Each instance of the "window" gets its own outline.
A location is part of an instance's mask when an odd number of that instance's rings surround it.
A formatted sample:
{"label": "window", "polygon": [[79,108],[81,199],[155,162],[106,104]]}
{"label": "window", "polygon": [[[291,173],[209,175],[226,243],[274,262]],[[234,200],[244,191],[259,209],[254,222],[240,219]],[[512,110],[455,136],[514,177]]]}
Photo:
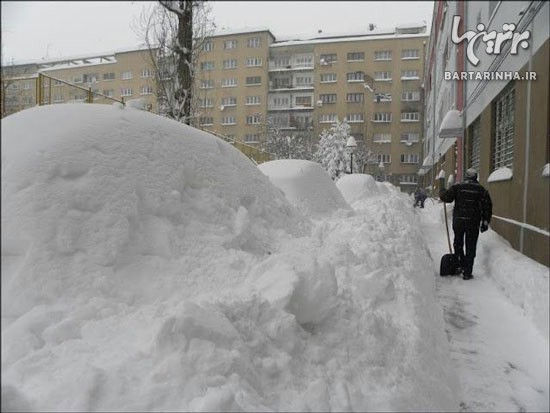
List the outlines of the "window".
{"label": "window", "polygon": [[418,71],[416,70],[406,70],[401,72],[401,79],[404,80],[414,80],[419,79]]}
{"label": "window", "polygon": [[494,103],[494,117],[493,158],[493,170],[503,167],[507,167],[512,169],[514,157],[514,140],[515,118],[515,88],[512,86],[504,90]]}
{"label": "window", "polygon": [[391,163],[391,155],[389,154],[378,154],[377,157],[377,163],[381,163],[379,162],[386,163]]}
{"label": "window", "polygon": [[213,125],[213,117],[200,117],[199,120],[199,125],[202,126],[208,126]]}
{"label": "window", "polygon": [[392,54],[391,50],[385,50],[381,51],[375,51],[375,61],[384,61],[391,60],[392,58]]}
{"label": "window", "polygon": [[290,69],[290,56],[279,56],[281,57],[277,57],[273,60],[275,68],[276,67],[289,67]]}
{"label": "window", "polygon": [[250,48],[259,48],[261,45],[261,41],[260,37],[254,37],[252,38],[248,38],[247,41],[247,47]]}
{"label": "window", "polygon": [[283,107],[288,108],[290,105],[290,98],[288,97],[276,97],[272,99],[272,103],[274,107]]}
{"label": "window", "polygon": [[373,135],[373,142],[378,143],[390,143],[391,141],[391,134],[389,133],[377,133]]}
{"label": "window", "polygon": [[153,87],[149,85],[145,85],[147,86],[142,86],[140,92],[141,95],[148,95],[153,93]]}
{"label": "window", "polygon": [[418,122],[419,120],[419,112],[405,112],[401,113],[401,122]]}
{"label": "window", "polygon": [[261,76],[252,76],[250,77],[246,77],[246,85],[261,85]]}
{"label": "window", "polygon": [[261,97],[259,96],[247,96],[246,99],[246,105],[260,105],[261,103]]}
{"label": "window", "polygon": [[228,41],[224,41],[224,49],[236,49],[237,47],[237,40],[226,40]]}
{"label": "window", "polygon": [[98,81],[98,74],[84,74],[83,77],[83,82],[86,83],[90,84],[97,83]]}
{"label": "window", "polygon": [[54,79],[54,83],[53,86],[61,86],[64,84],[61,81],[56,79],[55,81]]}
{"label": "window", "polygon": [[122,88],[121,95],[122,97],[131,96],[132,96],[133,92],[132,88]]}
{"label": "window", "polygon": [[373,100],[378,103],[383,102],[391,102],[392,100],[392,94],[390,93],[375,93],[374,99]]}
{"label": "window", "polygon": [[254,143],[259,142],[259,134],[246,134],[245,137],[245,143]]}
{"label": "window", "polygon": [[24,88],[26,90],[30,90],[31,87],[30,82],[25,82],[24,85],[23,89]]}
{"label": "window", "polygon": [[300,106],[311,107],[312,105],[312,98],[309,96],[297,96],[295,102],[296,106]]}
{"label": "window", "polygon": [[337,94],[322,94],[319,96],[319,100],[324,104],[335,104],[337,101]]}
{"label": "window", "polygon": [[297,56],[295,59],[295,65],[298,67],[305,67],[312,68],[313,66],[313,56]]}
{"label": "window", "polygon": [[122,72],[121,76],[122,80],[129,80],[133,78],[132,73],[131,71],[124,71],[126,72]]}
{"label": "window", "polygon": [[402,154],[400,158],[401,158],[400,161],[401,163],[412,164],[417,164],[419,159],[419,155],[417,154]]}
{"label": "window", "polygon": [[204,62],[201,62],[200,66],[201,70],[206,71],[210,70],[214,70],[215,66],[215,63],[212,61],[208,61]]}
{"label": "window", "polygon": [[234,59],[223,60],[223,69],[232,69],[237,68],[237,61],[238,60]]}
{"label": "window", "polygon": [[63,95],[59,94],[58,94],[54,95],[54,97],[53,102],[56,103],[63,103],[64,101]]}
{"label": "window", "polygon": [[209,108],[214,106],[213,103],[213,99],[211,98],[206,98],[204,99],[199,99],[199,107],[204,108]]}
{"label": "window", "polygon": [[108,97],[113,97],[114,95],[114,90],[112,89],[108,89],[110,90],[103,90],[103,95],[107,96]]}
{"label": "window", "polygon": [[320,64],[323,65],[329,65],[332,63],[338,62],[337,61],[337,54],[333,53],[329,54],[321,54],[320,57]]}
{"label": "window", "polygon": [[222,79],[222,87],[236,87],[237,85],[237,80],[234,78],[230,78],[228,79]]}
{"label": "window", "polygon": [[364,100],[364,93],[348,93],[347,96],[346,101],[349,103],[362,103]]}
{"label": "window", "polygon": [[73,83],[83,83],[83,76],[81,75],[75,75],[73,79]]}
{"label": "window", "polygon": [[377,112],[379,113],[374,113],[374,122],[391,122],[392,120],[392,113],[390,112]]}
{"label": "window", "polygon": [[212,51],[214,49],[214,45],[213,42],[209,41],[208,41],[203,44],[203,51],[208,52],[208,51]]}
{"label": "window", "polygon": [[152,77],[153,74],[151,69],[145,68],[146,69],[142,69],[141,73],[141,77],[144,78]]}
{"label": "window", "polygon": [[419,50],[417,49],[403,49],[401,55],[401,59],[406,60],[419,59]]}
{"label": "window", "polygon": [[246,66],[249,67],[261,67],[263,62],[262,59],[263,58],[248,58],[246,61]]}
{"label": "window", "polygon": [[299,87],[309,87],[313,86],[313,78],[310,76],[297,76],[296,79],[296,86]]}
{"label": "window", "polygon": [[321,74],[320,77],[320,83],[327,83],[336,82],[337,78],[336,77],[336,73],[327,73],[325,74]]}
{"label": "window", "polygon": [[413,184],[417,183],[417,175],[401,175],[400,178],[400,184]]}
{"label": "window", "polygon": [[237,102],[237,98],[235,97],[225,97],[221,99],[221,104],[224,106],[236,106]]}
{"label": "window", "polygon": [[236,117],[234,116],[225,116],[227,117],[222,117],[221,124],[224,125],[236,125]]}
{"label": "window", "polygon": [[104,73],[103,76],[103,80],[105,81],[110,80],[114,80],[115,78],[115,73],[113,72],[109,72],[111,73]]}
{"label": "window", "polygon": [[350,113],[352,114],[347,114],[346,118],[347,118],[348,123],[359,123],[364,122],[364,114],[362,113]]}
{"label": "window", "polygon": [[375,72],[375,75],[374,80],[379,81],[391,81],[392,79],[392,72],[390,71],[384,71],[382,72]]}
{"label": "window", "polygon": [[335,114],[321,114],[319,117],[319,122],[322,123],[333,123],[337,121],[337,114],[333,113]]}
{"label": "window", "polygon": [[201,80],[200,87],[200,89],[210,89],[214,87],[214,80],[212,79],[209,79],[205,80]]}
{"label": "window", "polygon": [[469,167],[475,169],[479,171],[480,161],[480,153],[481,131],[481,126],[480,117],[474,121],[470,127],[470,133],[471,139],[469,147]]}
{"label": "window", "polygon": [[403,92],[401,95],[401,100],[404,101],[419,101],[420,99],[420,92],[416,91],[411,91],[413,92]]}
{"label": "window", "polygon": [[404,143],[412,143],[419,142],[420,136],[420,134],[415,132],[406,132],[401,134],[401,142]]}
{"label": "window", "polygon": [[364,134],[360,132],[353,132],[352,134],[357,142],[358,141],[363,141],[364,139]]}
{"label": "window", "polygon": [[349,72],[351,73],[347,73],[347,81],[350,82],[363,82],[364,80],[364,72]]}
{"label": "window", "polygon": [[248,125],[255,124],[260,124],[261,117],[260,114],[257,114],[253,115],[247,115],[246,118],[246,124],[250,124]]}
{"label": "window", "polygon": [[349,52],[351,53],[347,53],[347,61],[364,61],[364,52]]}

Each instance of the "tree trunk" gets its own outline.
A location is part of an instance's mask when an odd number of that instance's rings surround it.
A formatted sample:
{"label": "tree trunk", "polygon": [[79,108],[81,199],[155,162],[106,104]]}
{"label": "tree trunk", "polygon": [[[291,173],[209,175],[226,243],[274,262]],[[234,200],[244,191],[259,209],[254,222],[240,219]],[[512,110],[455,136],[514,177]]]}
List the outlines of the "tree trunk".
{"label": "tree trunk", "polygon": [[191,121],[192,80],[192,60],[193,38],[193,2],[188,0],[183,0],[179,2],[182,13],[178,15],[178,32],[177,37],[178,41],[177,56],[177,71],[179,83],[179,93],[177,97],[178,106],[181,110],[185,123],[189,125]]}

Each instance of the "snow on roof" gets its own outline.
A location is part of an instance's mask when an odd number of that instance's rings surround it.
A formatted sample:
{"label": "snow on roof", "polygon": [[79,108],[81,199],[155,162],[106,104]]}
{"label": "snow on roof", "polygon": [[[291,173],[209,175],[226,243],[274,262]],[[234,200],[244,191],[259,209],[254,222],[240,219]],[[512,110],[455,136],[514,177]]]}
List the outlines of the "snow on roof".
{"label": "snow on roof", "polygon": [[27,65],[38,64],[38,65],[59,63],[69,61],[88,60],[101,57],[108,56],[113,56],[117,54],[130,52],[147,50],[149,48],[145,45],[138,45],[140,46],[125,47],[112,50],[108,51],[89,53],[69,56],[61,56],[53,58],[44,58],[32,60],[23,60],[10,62],[13,66]]}
{"label": "snow on roof", "polygon": [[269,28],[262,26],[256,27],[249,27],[233,28],[229,28],[225,27],[217,28],[212,36],[213,37],[229,35],[245,34],[249,33],[264,32],[269,32],[274,39],[275,37]]}
{"label": "snow on roof", "polygon": [[337,34],[326,34],[321,37],[314,38],[307,40],[292,40],[277,42],[271,45],[270,47],[277,47],[294,45],[328,43],[341,42],[357,41],[372,40],[378,40],[398,38],[412,38],[429,37],[429,33],[400,34],[393,31],[388,32],[376,31],[372,34],[362,34],[356,35],[343,34],[345,35]]}

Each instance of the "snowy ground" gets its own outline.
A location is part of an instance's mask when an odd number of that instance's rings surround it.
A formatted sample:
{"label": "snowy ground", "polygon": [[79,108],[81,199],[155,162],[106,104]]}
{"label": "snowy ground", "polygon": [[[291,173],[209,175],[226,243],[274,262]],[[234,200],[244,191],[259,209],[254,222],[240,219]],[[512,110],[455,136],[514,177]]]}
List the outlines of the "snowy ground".
{"label": "snowy ground", "polygon": [[410,197],[365,175],[345,176],[335,185],[316,165],[305,161],[274,162],[257,167],[227,143],[191,128],[135,109],[95,105],[59,105],[26,110],[2,120],[2,410],[43,411],[474,411],[548,411],[548,268],[519,255],[492,231],[480,236],[479,254],[472,281],[437,276],[439,259],[447,247],[440,205],[427,201],[425,210],[413,209]]}

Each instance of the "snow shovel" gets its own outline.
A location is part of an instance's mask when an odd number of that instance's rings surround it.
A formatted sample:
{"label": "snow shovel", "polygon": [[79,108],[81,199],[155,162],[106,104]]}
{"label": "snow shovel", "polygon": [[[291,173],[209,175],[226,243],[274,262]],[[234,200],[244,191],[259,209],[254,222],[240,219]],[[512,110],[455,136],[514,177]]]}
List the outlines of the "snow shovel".
{"label": "snow shovel", "polygon": [[457,271],[458,267],[458,260],[455,254],[454,255],[451,246],[449,232],[447,214],[446,208],[446,204],[444,202],[444,210],[445,222],[448,244],[450,253],[443,255],[440,265],[440,276],[455,275]]}

